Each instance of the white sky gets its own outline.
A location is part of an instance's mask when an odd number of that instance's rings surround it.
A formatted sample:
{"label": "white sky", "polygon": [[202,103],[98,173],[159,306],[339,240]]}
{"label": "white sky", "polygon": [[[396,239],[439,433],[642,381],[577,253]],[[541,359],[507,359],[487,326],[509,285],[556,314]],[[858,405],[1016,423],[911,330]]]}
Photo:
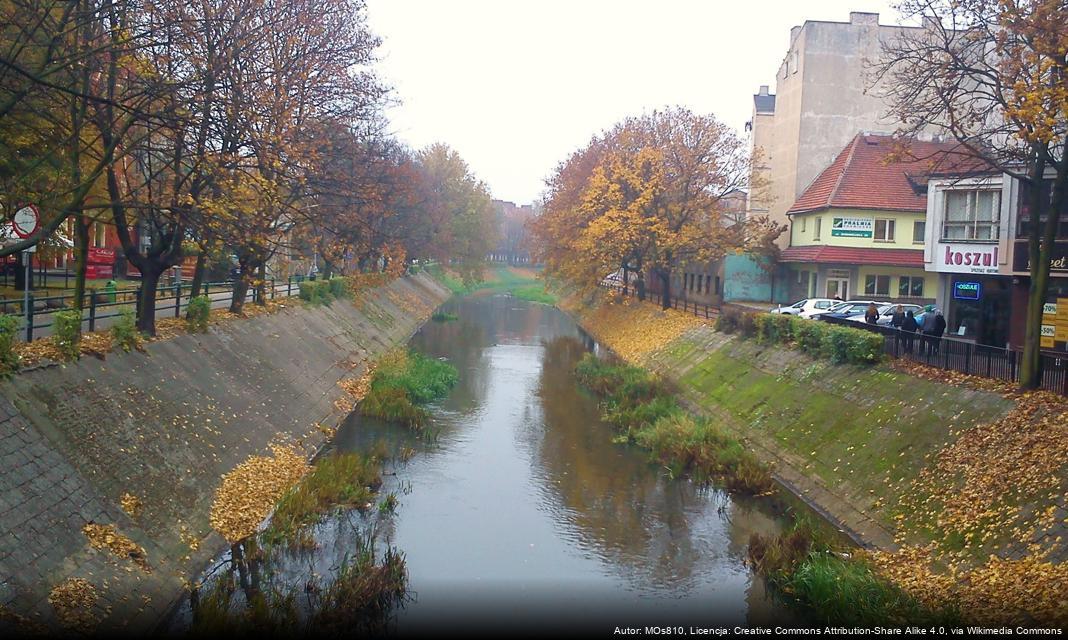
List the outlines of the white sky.
{"label": "white sky", "polygon": [[752,97],[762,83],[774,87],[775,73],[786,52],[790,28],[806,19],[848,22],[850,11],[879,12],[882,24],[897,24],[898,15],[885,0],[367,0],[370,28],[383,39],[378,72],[402,104],[387,111],[397,136],[417,149],[440,140],[457,150],[497,198],[526,204],[540,196],[546,175],[562,160],[596,133],[625,117],[668,105],[680,105],[714,115],[740,132],[751,115]]}

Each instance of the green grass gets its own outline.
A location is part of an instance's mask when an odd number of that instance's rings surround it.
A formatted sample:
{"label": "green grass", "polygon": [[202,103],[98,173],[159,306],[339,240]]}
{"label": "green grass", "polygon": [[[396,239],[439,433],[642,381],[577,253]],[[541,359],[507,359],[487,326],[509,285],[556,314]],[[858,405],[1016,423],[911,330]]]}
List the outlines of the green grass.
{"label": "green grass", "polygon": [[513,295],[520,299],[543,304],[551,305],[555,305],[559,300],[557,296],[546,291],[544,287],[540,285],[520,287],[512,291]]}
{"label": "green grass", "polygon": [[458,371],[451,364],[433,359],[413,351],[397,350],[384,355],[377,364],[368,395],[360,402],[360,412],[365,415],[403,423],[415,427],[424,426],[430,415],[423,406],[446,395],[458,380]]}
{"label": "green grass", "polygon": [[603,361],[588,353],[576,367],[576,374],[581,384],[602,397],[603,418],[622,433],[621,440],[633,442],[650,451],[654,460],[670,469],[673,476],[686,475],[698,482],[714,482],[732,491],[757,494],[771,493],[776,487],[767,469],[740,443],[708,419],[696,418],[681,409],[670,390],[659,380],[640,368]]}
{"label": "green grass", "polygon": [[836,549],[828,532],[807,518],[796,518],[793,525],[776,537],[751,536],[748,551],[749,562],[777,591],[802,605],[824,623],[865,626],[919,624],[956,624],[961,619],[954,609],[932,611],[876,573],[867,562]]}
{"label": "green grass", "polygon": [[878,367],[835,366],[825,362],[805,363],[799,356],[794,366],[775,360],[782,371],[775,375],[755,366],[766,350],[754,344],[735,341],[709,351],[677,353],[668,348],[667,370],[687,370],[678,381],[694,401],[709,412],[729,416],[729,431],[756,438],[804,461],[806,471],[862,505],[884,515],[884,521],[890,522],[896,498],[928,463],[926,456],[954,438],[950,431],[985,422],[1007,410],[1009,402],[993,396],[976,397],[974,393]]}
{"label": "green grass", "polygon": [[458,315],[450,312],[443,312],[439,311],[432,314],[431,320],[438,322],[447,322],[456,321],[460,318]]}
{"label": "green grass", "polygon": [[372,455],[363,455],[352,453],[342,453],[324,457],[318,461],[310,472],[292,489],[279,502],[263,537],[265,544],[297,544],[304,542],[303,534],[307,527],[317,523],[323,514],[339,507],[353,507],[361,509],[373,502],[377,490],[381,483],[379,457]]}

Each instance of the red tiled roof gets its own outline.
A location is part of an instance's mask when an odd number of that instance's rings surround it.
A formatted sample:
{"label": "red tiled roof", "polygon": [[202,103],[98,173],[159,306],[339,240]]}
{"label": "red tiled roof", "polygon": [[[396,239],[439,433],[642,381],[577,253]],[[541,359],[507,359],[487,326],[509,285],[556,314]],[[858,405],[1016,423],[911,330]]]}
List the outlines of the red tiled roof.
{"label": "red tiled roof", "polygon": [[792,214],[831,208],[846,208],[922,212],[926,210],[926,194],[922,188],[930,174],[951,172],[972,173],[983,170],[978,161],[955,153],[957,144],[895,139],[891,136],[858,134],[800,196],[787,213]]}
{"label": "red tiled roof", "polygon": [[782,251],[780,262],[838,263],[845,264],[860,264],[923,268],[923,250],[843,247],[815,245],[817,246],[790,247]]}

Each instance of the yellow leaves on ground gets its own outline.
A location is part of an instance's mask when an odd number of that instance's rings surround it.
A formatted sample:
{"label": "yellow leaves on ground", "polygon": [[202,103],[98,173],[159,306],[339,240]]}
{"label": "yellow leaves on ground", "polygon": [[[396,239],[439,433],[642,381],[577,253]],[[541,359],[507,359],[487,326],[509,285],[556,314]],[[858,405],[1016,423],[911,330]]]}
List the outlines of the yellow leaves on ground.
{"label": "yellow leaves on ground", "polygon": [[[14,345],[14,350],[19,359],[21,367],[34,366],[44,360],[61,362],[66,359],[52,336],[33,341],[30,343],[20,342]],[[99,331],[90,333],[82,333],[79,345],[81,355],[91,355],[102,358],[113,349],[113,340],[109,331]]]}
{"label": "yellow leaves on ground", "polygon": [[370,363],[365,373],[357,378],[351,378],[339,380],[338,385],[348,394],[334,402],[336,408],[342,411],[352,411],[355,407],[367,394],[370,390],[370,385],[376,368],[374,363]]}
{"label": "yellow leaves on ground", "polygon": [[144,549],[126,536],[118,532],[114,525],[103,525],[91,523],[84,526],[82,530],[91,544],[94,548],[107,550],[117,557],[131,559],[146,572],[152,572],[147,560],[147,554]]}
{"label": "yellow leaves on ground", "polygon": [[572,299],[560,303],[566,310],[577,313],[582,317],[584,327],[600,342],[607,346],[624,360],[632,364],[641,364],[649,354],[671,342],[689,330],[702,324],[697,317],[672,309],[664,310],[653,304],[640,302],[633,298],[625,298],[621,302],[609,297],[592,306],[583,309]]}
{"label": "yellow leaves on ground", "polygon": [[139,515],[143,507],[143,503],[140,498],[127,492],[122,494],[120,498],[120,504],[124,512],[126,512],[130,517],[135,518]]}
{"label": "yellow leaves on ground", "polygon": [[1033,558],[1006,560],[992,556],[984,565],[968,570],[941,572],[932,569],[934,548],[906,547],[897,553],[875,552],[867,554],[876,569],[905,591],[927,606],[937,609],[952,604],[966,614],[969,622],[994,626],[1014,623],[1025,624],[1037,623],[1062,626],[1068,623],[1068,564],[1056,564]]}
{"label": "yellow leaves on ground", "polygon": [[1021,545],[1032,538],[1038,528],[1044,526],[1043,517],[1048,510],[1033,515],[1031,522],[1020,522],[1022,504],[1042,503],[1063,494],[1065,471],[1068,467],[1068,403],[1048,391],[1017,395],[1015,408],[1003,418],[965,431],[935,456],[932,464],[921,471],[901,504],[916,520],[934,524],[944,531],[959,533],[969,542],[983,543],[995,537],[1011,533],[1015,543]]}
{"label": "yellow leaves on ground", "polygon": [[65,628],[87,632],[91,631],[98,621],[96,616],[92,610],[98,599],[98,595],[93,585],[83,578],[70,578],[52,589],[48,597],[48,601],[55,609],[58,620]]}
{"label": "yellow leaves on ground", "polygon": [[210,514],[210,523],[228,542],[235,543],[253,534],[270,513],[286,491],[296,484],[309,468],[304,456],[293,447],[284,445],[271,445],[272,456],[253,456],[222,477],[222,483],[215,495]]}

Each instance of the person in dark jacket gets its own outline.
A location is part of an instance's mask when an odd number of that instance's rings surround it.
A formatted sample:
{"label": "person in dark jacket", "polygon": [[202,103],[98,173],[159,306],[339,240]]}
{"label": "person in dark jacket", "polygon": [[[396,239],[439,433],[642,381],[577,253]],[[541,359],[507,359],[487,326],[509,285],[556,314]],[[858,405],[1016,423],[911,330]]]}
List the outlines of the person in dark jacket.
{"label": "person in dark jacket", "polygon": [[941,336],[945,329],[946,323],[941,311],[936,308],[934,308],[925,312],[921,329],[924,337],[925,355],[929,356],[938,354],[940,348]]}
{"label": "person in dark jacket", "polygon": [[891,319],[890,326],[900,329],[902,328],[905,318],[905,312],[901,304],[896,306],[896,307]]}
{"label": "person in dark jacket", "polygon": [[878,308],[872,302],[867,309],[865,315],[865,322],[869,324],[877,324],[879,315]]}
{"label": "person in dark jacket", "polygon": [[905,312],[905,317],[900,328],[902,333],[904,346],[904,352],[910,354],[913,352],[913,346],[914,336],[919,328],[919,326],[914,316],[913,312],[910,310]]}

